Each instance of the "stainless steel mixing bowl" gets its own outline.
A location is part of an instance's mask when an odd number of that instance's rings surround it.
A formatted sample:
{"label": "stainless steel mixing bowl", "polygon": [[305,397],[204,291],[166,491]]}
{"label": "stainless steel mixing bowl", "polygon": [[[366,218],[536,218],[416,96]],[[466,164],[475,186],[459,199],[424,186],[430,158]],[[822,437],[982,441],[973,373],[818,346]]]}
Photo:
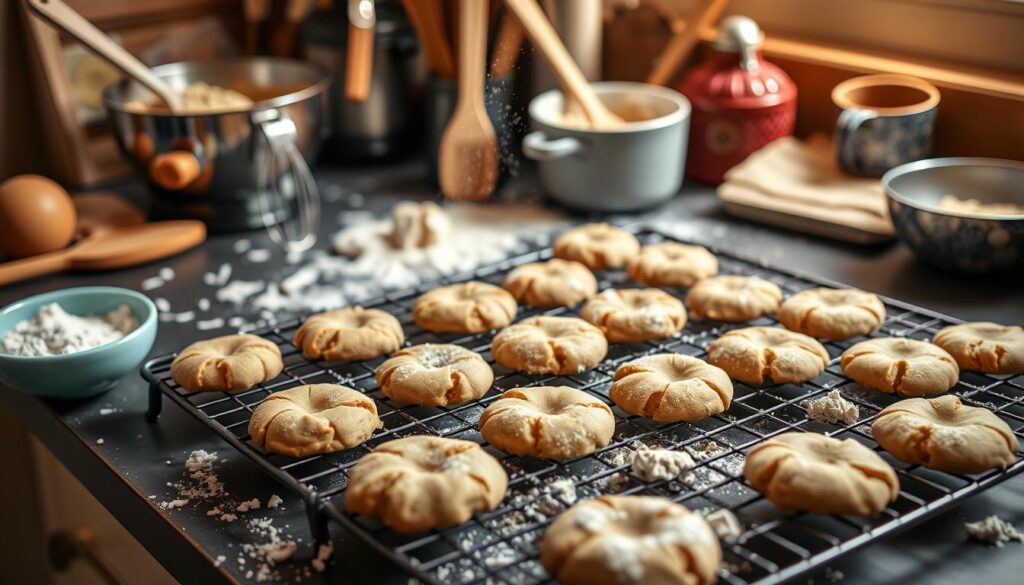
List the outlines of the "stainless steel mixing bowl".
{"label": "stainless steel mixing bowl", "polygon": [[999,159],[954,157],[922,160],[898,166],[886,173],[881,180],[887,194],[891,218],[899,238],[910,246],[922,259],[936,266],[960,272],[977,273],[1018,271],[1024,267],[1024,214],[963,213],[940,207],[939,202],[947,194],[963,199],[975,199],[985,203],[1010,203],[1024,206],[1024,163]]}
{"label": "stainless steel mixing bowl", "polygon": [[[328,77],[320,68],[304,62],[260,57],[221,61],[173,63],[152,68],[154,73],[179,90],[197,81],[237,90],[255,100],[251,109],[182,116],[165,110],[142,110],[128,104],[149,95],[143,87],[127,79],[108,87],[103,94],[114,136],[122,151],[146,179],[154,194],[153,215],[203,219],[211,229],[224,231],[268,226],[273,237],[293,249],[309,248],[315,236],[320,201],[306,161],[315,159],[323,138],[323,117]],[[286,221],[295,215],[299,222]]]}

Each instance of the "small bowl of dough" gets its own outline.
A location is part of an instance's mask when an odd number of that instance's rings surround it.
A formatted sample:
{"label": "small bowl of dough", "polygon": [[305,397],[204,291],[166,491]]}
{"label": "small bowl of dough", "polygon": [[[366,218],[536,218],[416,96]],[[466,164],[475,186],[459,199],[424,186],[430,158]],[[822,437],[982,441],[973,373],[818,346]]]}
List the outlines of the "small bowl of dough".
{"label": "small bowl of dough", "polygon": [[957,272],[974,273],[1007,272],[1024,267],[1024,163],[1000,159],[953,157],[917,161],[895,167],[884,175],[881,180],[887,194],[892,222],[899,238],[912,248],[920,258],[933,265]]}
{"label": "small bowl of dough", "polygon": [[138,292],[117,287],[92,286],[58,290],[26,298],[0,309],[0,383],[23,392],[46,397],[71,399],[93,396],[110,390],[126,375],[137,369],[152,347],[157,333],[157,310],[151,299]]}

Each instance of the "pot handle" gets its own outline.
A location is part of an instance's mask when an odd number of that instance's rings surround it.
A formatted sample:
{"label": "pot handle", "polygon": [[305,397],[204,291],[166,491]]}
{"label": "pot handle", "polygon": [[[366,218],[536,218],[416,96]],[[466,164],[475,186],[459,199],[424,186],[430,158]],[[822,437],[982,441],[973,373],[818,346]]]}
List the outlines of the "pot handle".
{"label": "pot handle", "polygon": [[[297,131],[294,122],[275,109],[254,112],[254,122],[267,148],[265,161],[259,174],[257,197],[264,225],[272,240],[289,253],[301,253],[315,245],[320,218],[320,200],[317,186],[309,168],[295,142]],[[297,219],[279,223],[275,210],[285,207],[290,203],[281,191],[277,179],[277,171],[280,162],[295,178],[296,192]]]}
{"label": "pot handle", "polygon": [[582,151],[584,147],[582,142],[576,138],[567,136],[551,140],[541,131],[534,131],[524,137],[522,147],[524,154],[531,159],[542,161],[565,157]]}

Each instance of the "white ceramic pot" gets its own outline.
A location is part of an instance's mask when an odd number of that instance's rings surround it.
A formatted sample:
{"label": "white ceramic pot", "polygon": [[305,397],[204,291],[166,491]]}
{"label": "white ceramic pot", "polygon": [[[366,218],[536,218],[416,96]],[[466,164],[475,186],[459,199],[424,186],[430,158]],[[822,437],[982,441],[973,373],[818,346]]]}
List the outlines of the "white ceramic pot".
{"label": "white ceramic pot", "polygon": [[617,129],[600,131],[575,127],[563,123],[563,96],[558,89],[543,93],[532,100],[529,111],[534,129],[522,142],[525,155],[538,161],[540,184],[553,199],[573,208],[601,211],[627,211],[646,208],[663,202],[677,194],[683,180],[691,107],[690,102],[680,93],[664,87],[632,82],[600,82],[592,84],[600,99],[614,112],[625,107],[646,109],[656,115],[649,119],[628,123]]}

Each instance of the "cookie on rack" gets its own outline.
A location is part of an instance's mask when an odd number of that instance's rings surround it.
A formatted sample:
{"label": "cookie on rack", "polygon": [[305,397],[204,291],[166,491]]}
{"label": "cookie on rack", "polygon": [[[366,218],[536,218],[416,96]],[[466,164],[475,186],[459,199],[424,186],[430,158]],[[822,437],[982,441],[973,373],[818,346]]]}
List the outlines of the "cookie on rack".
{"label": "cookie on rack", "polygon": [[352,448],[363,443],[378,429],[383,426],[373,400],[358,391],[348,387],[334,384],[314,384],[300,386],[272,394],[262,401],[253,412],[247,429],[255,445],[270,452],[296,457],[333,452]]}
{"label": "cookie on rack", "polygon": [[508,476],[498,461],[475,442],[421,435],[402,438],[382,443],[360,459],[349,472],[349,481],[345,494],[346,507],[350,511],[367,517],[378,518],[387,526],[399,532],[415,532],[465,523],[476,513],[494,509],[504,497],[508,484]]}
{"label": "cookie on rack", "polygon": [[980,473],[991,469],[1007,467],[1015,462],[1019,443],[1008,424],[988,409],[963,405],[957,396],[947,395],[935,399],[913,398],[900,401],[885,408],[877,416],[871,428],[872,437],[887,451],[901,461],[951,473],[968,474]]}
{"label": "cookie on rack", "polygon": [[185,390],[191,392],[218,390],[239,391],[247,390],[258,384],[275,378],[283,369],[281,352],[274,343],[255,335],[241,334],[225,336],[193,343],[185,348],[172,362],[170,373],[175,382]]}
{"label": "cookie on rack", "polygon": [[1024,374],[1024,328],[1017,326],[1006,326],[989,322],[976,322],[949,326],[939,331],[934,337],[932,342],[947,351],[957,362],[960,369],[998,374]]}
{"label": "cookie on rack", "polygon": [[710,344],[707,349],[707,358],[709,363],[723,369],[732,379],[755,384],[760,384],[769,381],[776,383],[799,383],[814,379],[823,372],[830,359],[827,350],[817,341],[809,336],[775,327],[750,327],[728,331]]}
{"label": "cookie on rack", "polygon": [[516,300],[510,293],[500,287],[482,282],[471,281],[432,289],[417,298],[412,311],[412,317],[419,326],[432,332],[465,333],[478,333],[506,326],[514,319],[517,309]]}
{"label": "cookie on rack", "polygon": [[496,401],[490,404],[480,416],[479,425],[481,435],[491,445],[508,453],[548,459],[566,459],[584,456],[608,444],[614,434],[615,420],[610,408],[599,399],[579,390],[563,386],[541,386],[508,390]]}
{"label": "cookie on rack", "polygon": [[898,393],[912,397],[945,393],[959,381],[959,369],[957,363],[949,353],[934,344],[906,338],[877,338],[863,341],[853,345],[842,354],[840,363],[844,373],[863,387],[889,393]]}
{"label": "cookie on rack", "polygon": [[666,498],[650,496],[614,496],[604,495],[577,503],[555,520],[545,532],[539,545],[542,564],[557,581],[565,585],[648,584],[673,584],[708,585],[715,582],[722,558],[718,537],[703,517]]}
{"label": "cookie on rack", "polygon": [[732,322],[746,321],[774,313],[777,309],[782,298],[782,293],[779,287],[773,283],[759,277],[732,275],[721,275],[700,280],[689,289],[686,298],[686,303],[692,314],[708,319]]}
{"label": "cookie on rack", "polygon": [[546,308],[565,306],[570,307],[593,296],[597,289],[597,281],[591,271],[580,262],[553,258],[547,261],[522,265],[509,272],[501,285],[514,296],[517,301],[533,307]]}
{"label": "cookie on rack", "polygon": [[842,340],[873,333],[880,328],[886,317],[885,307],[877,295],[856,289],[816,288],[799,292],[782,303],[777,314],[779,321],[788,329],[822,339],[835,340]]}
{"label": "cookie on rack", "polygon": [[481,397],[489,390],[493,381],[493,371],[487,362],[477,353],[457,345],[445,344],[424,344],[401,349],[376,369],[376,382],[382,393],[390,398],[403,402],[425,406],[447,406],[461,403]]}
{"label": "cookie on rack", "polygon": [[899,495],[899,483],[894,469],[871,449],[852,439],[840,440],[816,433],[800,432],[787,432],[768,439],[754,446],[747,454],[744,466],[744,476],[754,488],[779,507],[788,510],[802,510],[820,514],[876,516]]}
{"label": "cookie on rack", "polygon": [[616,342],[640,342],[668,337],[679,332],[686,323],[686,310],[682,302],[664,291],[654,288],[647,289],[608,289],[588,301],[581,310],[581,317],[602,330],[609,341]]}
{"label": "cookie on rack", "polygon": [[645,417],[659,422],[696,421],[724,411],[729,408],[733,394],[733,386],[726,372],[697,358],[678,354],[665,353],[646,356],[624,364],[617,369],[609,393],[610,398],[622,409],[632,414]]}
{"label": "cookie on rack", "polygon": [[493,338],[491,346],[492,354],[497,363],[513,370],[534,374],[565,374],[582,372],[599,364],[607,352],[607,341],[601,330],[581,319],[570,317],[537,316],[521,321],[502,330]]}
{"label": "cookie on rack", "polygon": [[404,341],[404,333],[400,324],[396,318],[383,311],[375,309],[364,309],[359,306],[330,311],[314,315],[306,319],[296,332],[294,342],[302,351],[305,356],[311,359],[324,359],[330,361],[353,361],[370,359],[396,351]]}
{"label": "cookie on rack", "polygon": [[635,236],[627,230],[604,223],[594,223],[580,226],[569,230],[560,235],[553,243],[553,252],[555,257],[580,262],[592,270],[623,267],[627,261],[636,256],[640,250],[640,245]]}
{"label": "cookie on rack", "polygon": [[627,274],[633,281],[651,286],[672,287],[688,287],[703,279],[716,275],[718,271],[718,262],[716,257],[704,247],[673,242],[663,242],[644,246],[639,254],[627,262]]}

